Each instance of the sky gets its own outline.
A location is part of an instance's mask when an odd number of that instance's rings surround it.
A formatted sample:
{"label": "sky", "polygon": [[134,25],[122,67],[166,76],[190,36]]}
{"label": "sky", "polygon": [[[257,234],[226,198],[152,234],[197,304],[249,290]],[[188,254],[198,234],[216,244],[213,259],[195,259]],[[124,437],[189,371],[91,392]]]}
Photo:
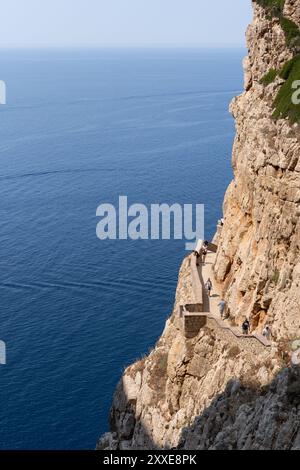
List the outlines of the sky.
{"label": "sky", "polygon": [[0,0],[1,9],[0,47],[35,47],[39,48],[50,47],[127,47],[230,47],[234,46],[241,47],[245,45],[245,30],[251,19],[251,0],[121,0]]}

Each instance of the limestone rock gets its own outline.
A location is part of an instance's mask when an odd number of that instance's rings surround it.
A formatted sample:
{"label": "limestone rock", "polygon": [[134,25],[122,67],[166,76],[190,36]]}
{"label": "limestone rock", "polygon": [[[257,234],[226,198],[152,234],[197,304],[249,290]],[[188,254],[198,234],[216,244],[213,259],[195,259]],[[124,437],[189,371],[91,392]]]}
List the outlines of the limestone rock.
{"label": "limestone rock", "polygon": [[[180,270],[174,310],[159,341],[150,355],[127,369],[115,392],[111,414],[111,433],[105,434],[98,443],[98,449],[166,449],[176,447],[183,449],[258,449],[300,449],[300,367],[291,366],[287,350],[289,342],[300,337],[300,137],[299,126],[290,124],[287,120],[272,120],[272,107],[281,79],[265,87],[259,81],[271,68],[280,69],[292,56],[278,19],[267,14],[257,2],[253,2],[254,18],[247,31],[248,55],[244,61],[245,81],[245,92],[232,101],[230,109],[236,121],[236,132],[232,160],[234,178],[227,191],[224,201],[224,225],[217,235],[218,249],[214,272],[225,294],[232,323],[239,324],[245,316],[249,317],[254,331],[261,331],[265,324],[271,325],[274,343],[268,350],[250,348],[216,327],[204,327],[196,338],[185,339],[178,307],[187,303],[193,293],[188,256],[183,262]],[[285,15],[300,26],[300,0],[285,0]]]}

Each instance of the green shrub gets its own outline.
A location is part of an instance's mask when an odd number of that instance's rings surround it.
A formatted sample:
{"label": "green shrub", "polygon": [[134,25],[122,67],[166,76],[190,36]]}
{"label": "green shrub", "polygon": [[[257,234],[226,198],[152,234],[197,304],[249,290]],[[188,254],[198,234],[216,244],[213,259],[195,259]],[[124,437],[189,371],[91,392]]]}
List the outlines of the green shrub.
{"label": "green shrub", "polygon": [[296,40],[300,38],[300,32],[297,24],[295,23],[291,20],[287,18],[282,16],[280,19],[280,23],[283,30],[285,34],[287,44],[290,45],[295,44]]}
{"label": "green shrub", "polygon": [[298,122],[300,119],[300,105],[294,104],[292,101],[292,96],[295,91],[292,85],[295,81],[300,80],[300,57],[299,55],[295,57],[284,66],[279,75],[286,80],[284,84],[281,87],[276,97],[274,102],[274,106],[275,110],[272,116],[277,119],[280,118],[289,118],[292,123]]}
{"label": "green shrub", "polygon": [[287,80],[289,77],[295,65],[298,61],[299,60],[299,56],[295,56],[295,57],[288,61],[282,68],[279,72],[279,75],[282,79]]}
{"label": "green shrub", "polygon": [[260,83],[266,86],[272,83],[273,83],[277,76],[277,71],[275,69],[271,69],[265,76],[264,75],[260,81]]}

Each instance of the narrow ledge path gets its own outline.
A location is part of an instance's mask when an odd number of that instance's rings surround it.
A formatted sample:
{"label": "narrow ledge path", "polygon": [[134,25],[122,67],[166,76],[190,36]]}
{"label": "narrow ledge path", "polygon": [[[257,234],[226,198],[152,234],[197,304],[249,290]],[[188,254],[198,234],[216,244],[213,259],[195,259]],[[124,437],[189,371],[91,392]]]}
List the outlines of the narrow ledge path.
{"label": "narrow ledge path", "polygon": [[[201,328],[207,324],[208,320],[215,322],[216,326],[222,330],[226,330],[241,341],[250,340],[258,341],[261,345],[267,348],[271,347],[272,343],[266,339],[263,335],[256,333],[246,335],[242,333],[241,328],[229,324],[228,320],[223,320],[220,315],[219,304],[222,294],[222,286],[214,279],[213,267],[216,257],[216,253],[209,251],[206,256],[204,263],[199,262],[198,268],[196,265],[196,257],[192,254],[190,263],[191,267],[191,274],[195,300],[186,306],[182,306],[180,315],[183,315],[183,326],[187,338],[192,338],[198,335]],[[204,287],[206,282],[210,277],[213,287],[211,297],[209,297]]]}

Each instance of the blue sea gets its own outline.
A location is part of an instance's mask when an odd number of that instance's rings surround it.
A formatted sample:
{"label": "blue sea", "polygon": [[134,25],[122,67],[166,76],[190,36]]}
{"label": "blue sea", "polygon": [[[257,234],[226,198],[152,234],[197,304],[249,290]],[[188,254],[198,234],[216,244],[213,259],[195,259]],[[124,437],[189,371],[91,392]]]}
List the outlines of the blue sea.
{"label": "blue sea", "polygon": [[0,449],[94,449],[99,436],[108,429],[108,415],[113,393],[124,367],[148,352],[160,335],[173,304],[179,266],[186,253],[184,241],[100,241],[96,236],[96,209],[100,203],[117,204],[119,195],[128,195],[128,203],[204,203],[206,210],[206,238],[211,238],[221,211],[223,196],[231,177],[231,152],[234,134],[234,122],[228,111],[230,100],[242,90],[242,50],[147,50],[0,51],[0,78],[7,84],[7,106],[0,106],[0,247],[0,337],[7,345],[7,364],[0,366]]}

